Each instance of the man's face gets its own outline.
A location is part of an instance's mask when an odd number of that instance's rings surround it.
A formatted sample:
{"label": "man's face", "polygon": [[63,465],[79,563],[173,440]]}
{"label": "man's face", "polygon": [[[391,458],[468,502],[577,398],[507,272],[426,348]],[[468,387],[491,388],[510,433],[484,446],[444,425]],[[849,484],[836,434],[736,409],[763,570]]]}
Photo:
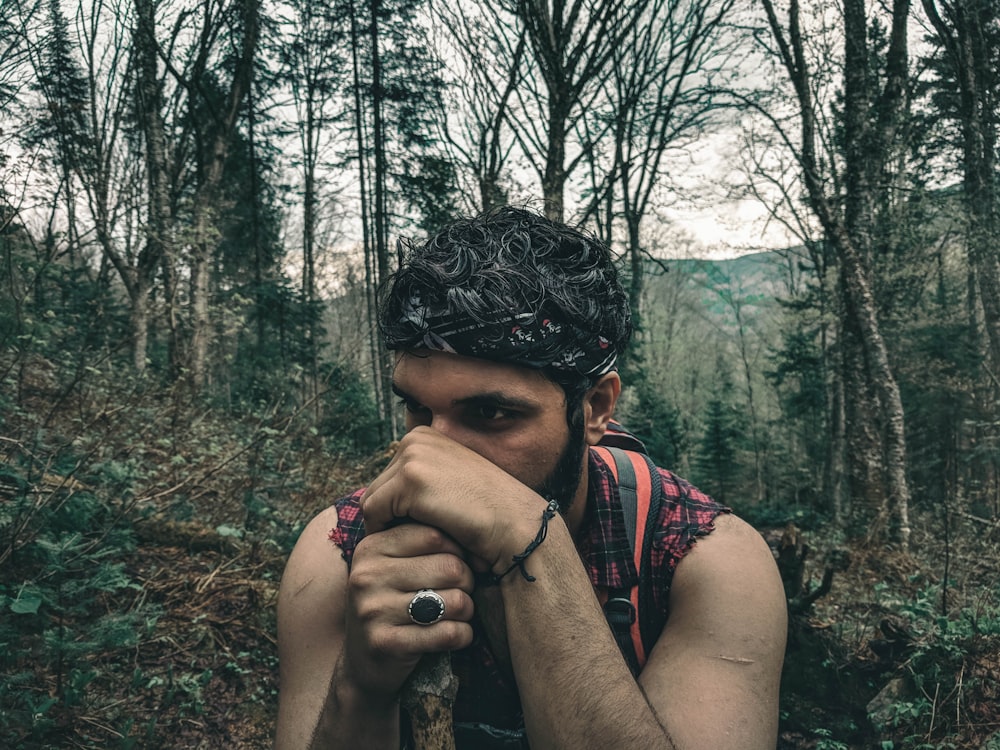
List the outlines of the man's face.
{"label": "man's face", "polygon": [[421,351],[403,354],[398,358],[392,387],[405,406],[407,430],[419,425],[427,425],[486,458],[543,496],[556,499],[565,515],[579,492],[583,470],[584,440],[582,420],[574,420],[572,434],[566,418],[565,392],[560,387],[535,370],[440,352]]}

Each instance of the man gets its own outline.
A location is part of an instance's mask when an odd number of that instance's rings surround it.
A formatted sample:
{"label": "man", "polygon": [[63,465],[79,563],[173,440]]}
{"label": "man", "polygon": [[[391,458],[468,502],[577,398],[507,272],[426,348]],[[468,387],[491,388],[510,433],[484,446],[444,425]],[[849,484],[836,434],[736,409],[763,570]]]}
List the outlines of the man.
{"label": "man", "polygon": [[595,450],[610,425],[622,386],[615,365],[631,334],[627,300],[606,247],[593,238],[524,210],[509,208],[452,225],[409,252],[380,298],[379,324],[388,346],[397,353],[392,386],[404,405],[408,430],[390,464],[369,486],[320,513],[305,529],[290,558],[281,586],[278,615],[281,686],[276,748],[391,748],[406,746],[409,730],[399,702],[400,690],[423,653],[450,651],[461,684],[455,710],[456,735],[470,747],[593,748],[768,749],[776,744],[779,682],[786,628],[783,590],[769,548],[754,530],[668,471],[659,471],[665,498],[653,539],[657,600],[666,624],[635,678],[601,610],[609,590],[635,580],[615,478]]}

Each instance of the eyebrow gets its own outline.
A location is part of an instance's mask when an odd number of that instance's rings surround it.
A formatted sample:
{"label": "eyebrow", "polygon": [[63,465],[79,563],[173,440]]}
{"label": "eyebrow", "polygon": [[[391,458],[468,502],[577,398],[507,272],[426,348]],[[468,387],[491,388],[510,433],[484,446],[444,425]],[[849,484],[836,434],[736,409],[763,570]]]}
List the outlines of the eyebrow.
{"label": "eyebrow", "polygon": [[[538,403],[517,397],[501,391],[488,391],[471,395],[464,398],[452,400],[452,406],[472,406],[487,405],[523,411],[532,411],[538,409]],[[420,401],[393,382],[391,386],[392,393],[408,402],[420,403]]]}

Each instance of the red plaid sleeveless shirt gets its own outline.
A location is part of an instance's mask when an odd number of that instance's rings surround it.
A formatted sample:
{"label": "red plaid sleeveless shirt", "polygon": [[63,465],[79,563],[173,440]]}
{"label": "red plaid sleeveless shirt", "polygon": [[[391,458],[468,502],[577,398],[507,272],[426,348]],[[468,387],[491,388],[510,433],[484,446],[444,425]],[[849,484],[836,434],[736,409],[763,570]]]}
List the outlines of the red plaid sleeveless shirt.
{"label": "red plaid sleeveless shirt", "polygon": [[[587,510],[578,538],[578,550],[596,592],[600,595],[610,590],[629,590],[637,583],[638,575],[625,529],[625,520],[618,498],[618,487],[611,470],[594,450],[589,455],[589,476]],[[698,538],[712,532],[716,516],[729,510],[669,471],[659,468],[663,490],[658,522],[653,538],[652,555],[653,604],[666,620],[671,582],[676,566]],[[515,728],[521,725],[521,708],[515,685],[509,683],[497,665],[481,630],[473,620],[475,638],[471,647],[452,654],[453,670],[461,682],[454,709],[455,721],[481,723],[500,728]],[[330,540],[341,548],[343,558],[350,565],[355,547],[365,534],[359,504],[363,488],[336,502],[338,526],[330,531]]]}

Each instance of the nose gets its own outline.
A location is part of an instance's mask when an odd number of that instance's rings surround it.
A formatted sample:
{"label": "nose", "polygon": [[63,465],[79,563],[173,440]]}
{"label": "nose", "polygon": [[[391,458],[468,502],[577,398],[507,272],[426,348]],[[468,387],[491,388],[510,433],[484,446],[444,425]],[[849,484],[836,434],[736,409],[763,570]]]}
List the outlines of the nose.
{"label": "nose", "polygon": [[457,426],[454,421],[447,418],[441,414],[432,414],[428,424],[428,426],[448,438],[457,440],[456,436],[458,432]]}
{"label": "nose", "polygon": [[427,425],[445,437],[465,447],[478,452],[480,437],[459,419],[439,414],[433,414]]}
{"label": "nose", "polygon": [[406,425],[407,429],[411,429],[415,427],[422,426],[429,427],[450,438],[455,429],[453,421],[448,419],[441,412],[436,413],[426,408],[422,408],[418,410],[408,411],[406,415]]}

